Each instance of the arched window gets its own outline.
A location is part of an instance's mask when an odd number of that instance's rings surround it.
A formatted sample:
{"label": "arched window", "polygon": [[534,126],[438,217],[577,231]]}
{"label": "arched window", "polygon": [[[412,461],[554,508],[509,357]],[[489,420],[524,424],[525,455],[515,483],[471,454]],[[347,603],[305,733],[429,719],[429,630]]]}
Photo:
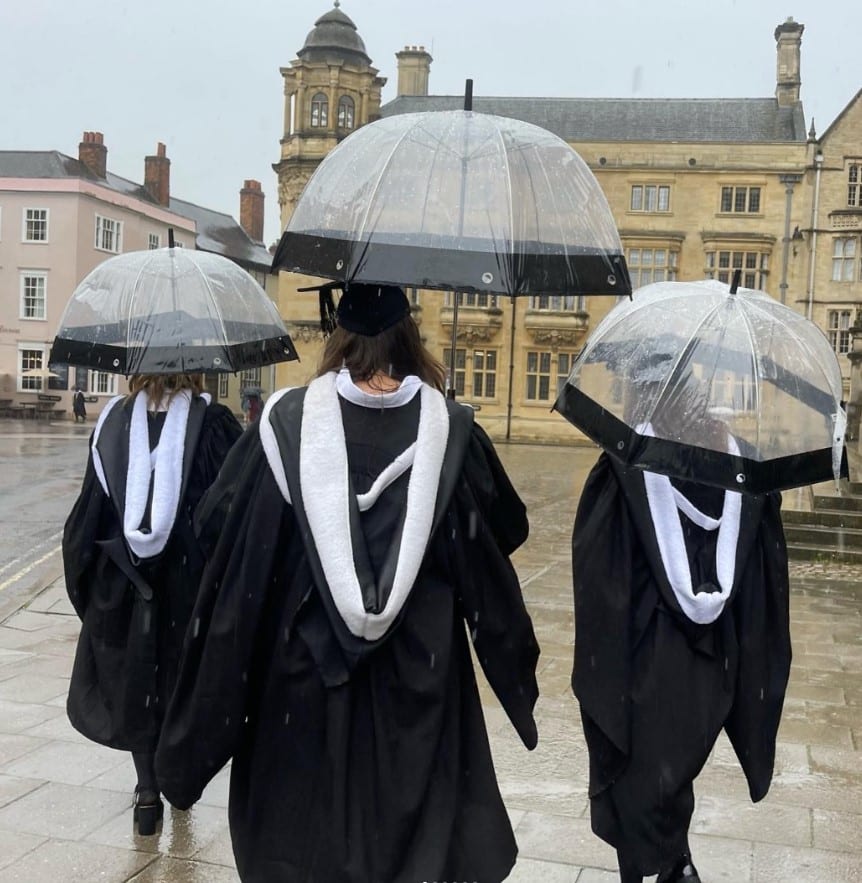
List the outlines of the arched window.
{"label": "arched window", "polygon": [[328,100],[325,93],[319,92],[312,97],[311,104],[311,127],[326,127],[328,124]]}
{"label": "arched window", "polygon": [[354,127],[354,100],[348,96],[343,96],[339,99],[337,121],[338,128],[351,129]]}

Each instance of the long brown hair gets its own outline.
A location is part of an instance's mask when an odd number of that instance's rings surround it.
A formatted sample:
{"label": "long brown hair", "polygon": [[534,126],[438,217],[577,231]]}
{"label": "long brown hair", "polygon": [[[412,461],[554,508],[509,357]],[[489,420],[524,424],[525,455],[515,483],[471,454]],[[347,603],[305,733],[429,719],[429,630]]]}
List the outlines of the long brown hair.
{"label": "long brown hair", "polygon": [[176,374],[149,374],[133,375],[129,380],[129,398],[134,397],[140,390],[145,390],[148,398],[148,402],[157,405],[167,396],[169,401],[178,392],[184,389],[190,389],[193,395],[200,395],[203,390],[204,376],[200,374],[191,374],[180,373]]}
{"label": "long brown hair", "polygon": [[347,366],[354,380],[368,381],[378,373],[386,374],[400,381],[410,374],[417,376],[424,382],[443,393],[445,386],[445,367],[424,347],[419,334],[418,327],[410,314],[375,336],[365,336],[337,327],[327,339],[318,368],[317,377]]}

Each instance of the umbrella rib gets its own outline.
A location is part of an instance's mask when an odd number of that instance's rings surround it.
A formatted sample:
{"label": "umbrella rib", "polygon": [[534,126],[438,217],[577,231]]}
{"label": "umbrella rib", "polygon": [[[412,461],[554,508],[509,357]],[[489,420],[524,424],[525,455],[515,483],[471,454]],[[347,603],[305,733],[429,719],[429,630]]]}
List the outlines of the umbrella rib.
{"label": "umbrella rib", "polygon": [[209,279],[197,262],[189,260],[203,280],[210,301],[214,309],[224,341],[227,343],[228,339],[228,335],[223,316],[218,304],[217,300],[213,295]]}
{"label": "umbrella rib", "polygon": [[128,363],[128,353],[130,345],[130,332],[132,321],[132,308],[135,295],[138,288],[138,284],[147,266],[153,259],[153,255],[148,255],[146,259],[142,262],[132,286],[129,299],[126,323],[126,349],[127,353],[126,362],[127,360],[126,369],[130,367]]}
{"label": "umbrella rib", "polygon": [[[752,353],[754,385],[755,413],[759,415],[761,406],[760,377],[760,364],[758,359],[759,353],[757,348],[756,341],[749,319],[744,310],[740,309],[739,312],[748,335]],[[756,449],[760,451],[761,433],[762,429],[760,419],[755,422],[756,428]]]}

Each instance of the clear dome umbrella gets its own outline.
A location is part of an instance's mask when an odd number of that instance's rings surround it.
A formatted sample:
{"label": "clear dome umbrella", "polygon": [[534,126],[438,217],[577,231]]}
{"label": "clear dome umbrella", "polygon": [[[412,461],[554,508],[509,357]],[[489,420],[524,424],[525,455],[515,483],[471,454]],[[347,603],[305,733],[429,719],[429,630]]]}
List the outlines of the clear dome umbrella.
{"label": "clear dome umbrella", "polygon": [[630,300],[619,303],[593,331],[578,358],[553,408],[614,456],[630,466],[738,491],[757,493],[799,486],[839,477],[846,468],[843,445],[846,419],[842,403],[842,376],[836,356],[823,332],[806,318],[762,293],[708,280],[695,282],[661,282],[638,289]]}
{"label": "clear dome umbrella", "polygon": [[363,282],[512,295],[543,294],[630,294],[630,282],[620,240],[607,200],[589,167],[565,141],[547,130],[522,121],[464,110],[404,114],[377,120],[354,131],[324,158],[306,185],[277,248],[272,267],[347,282]]}
{"label": "clear dome umbrella", "polygon": [[277,309],[263,289],[246,271],[225,257],[206,252],[170,247],[120,254],[98,265],[75,289],[63,315],[51,351],[50,364],[72,364],[125,375],[212,372],[231,372],[299,358]]}

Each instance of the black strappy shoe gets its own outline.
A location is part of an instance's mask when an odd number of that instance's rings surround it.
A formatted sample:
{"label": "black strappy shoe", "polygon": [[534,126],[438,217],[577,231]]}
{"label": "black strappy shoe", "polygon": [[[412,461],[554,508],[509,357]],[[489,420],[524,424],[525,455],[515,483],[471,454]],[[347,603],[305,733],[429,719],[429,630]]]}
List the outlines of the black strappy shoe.
{"label": "black strappy shoe", "polygon": [[149,790],[141,790],[136,787],[134,799],[133,818],[133,824],[137,829],[137,833],[141,836],[151,836],[155,834],[158,823],[162,820],[164,810],[163,803],[157,791]]}
{"label": "black strappy shoe", "polygon": [[701,879],[689,853],[684,853],[677,861],[671,869],[658,875],[656,883],[701,883]]}

